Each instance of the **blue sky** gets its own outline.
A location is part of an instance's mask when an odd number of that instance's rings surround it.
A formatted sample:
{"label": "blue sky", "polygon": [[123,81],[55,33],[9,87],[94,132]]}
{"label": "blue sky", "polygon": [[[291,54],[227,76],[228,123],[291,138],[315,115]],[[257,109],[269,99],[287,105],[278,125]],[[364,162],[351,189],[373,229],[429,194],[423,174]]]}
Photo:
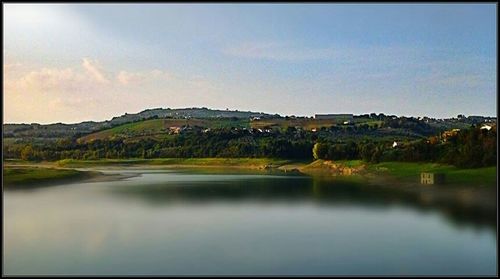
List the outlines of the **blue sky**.
{"label": "blue sky", "polygon": [[22,5],[4,4],[4,122],[50,123],[108,119],[126,112],[131,113],[154,107],[202,107],[259,111],[289,115],[312,115],[316,113],[381,113],[412,116],[452,117],[458,114],[475,115],[496,115],[497,37],[495,4],[277,4],[192,4]]}

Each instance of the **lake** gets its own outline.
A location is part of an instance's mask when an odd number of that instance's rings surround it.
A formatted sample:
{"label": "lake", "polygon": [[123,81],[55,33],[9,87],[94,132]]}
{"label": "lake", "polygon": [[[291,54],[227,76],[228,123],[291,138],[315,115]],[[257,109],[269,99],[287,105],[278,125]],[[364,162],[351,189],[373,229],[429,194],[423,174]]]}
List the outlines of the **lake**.
{"label": "lake", "polygon": [[325,275],[495,275],[497,258],[496,222],[490,218],[452,204],[429,204],[423,197],[342,182],[297,175],[210,172],[190,170],[156,170],[125,169],[104,171],[110,173],[136,174],[136,176],[114,181],[63,184],[24,190],[4,190],[4,275]]}

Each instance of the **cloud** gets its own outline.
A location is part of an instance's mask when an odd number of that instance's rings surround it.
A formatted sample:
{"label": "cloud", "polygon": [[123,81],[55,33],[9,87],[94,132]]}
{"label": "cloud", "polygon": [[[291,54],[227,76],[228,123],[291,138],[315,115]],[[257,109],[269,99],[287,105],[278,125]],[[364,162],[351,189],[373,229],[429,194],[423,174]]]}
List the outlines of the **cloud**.
{"label": "cloud", "polygon": [[[72,67],[52,67],[34,68],[26,64],[14,75],[4,75],[4,115],[6,123],[19,122],[36,122],[40,123],[69,122],[79,122],[87,120],[104,120],[125,112],[139,111],[149,107],[166,107],[183,106],[187,104],[210,105],[211,101],[221,99],[221,88],[206,77],[200,76],[189,76],[175,75],[164,70],[156,69],[145,71],[138,71],[120,70],[116,72],[108,72],[109,79],[104,75],[105,71],[96,60],[85,58],[80,65]],[[11,64],[7,64],[3,66],[9,68]]]}
{"label": "cloud", "polygon": [[124,85],[127,85],[133,82],[139,82],[143,80],[143,76],[141,74],[135,73],[130,73],[126,71],[120,71],[120,72],[117,76],[117,81]]}
{"label": "cloud", "polygon": [[82,65],[87,72],[88,73],[97,81],[103,83],[108,83],[110,82],[105,76],[102,70],[102,68],[100,64],[97,60],[92,60],[88,58],[83,58],[82,61]]}
{"label": "cloud", "polygon": [[4,76],[4,108],[6,121],[58,122],[66,119],[70,121],[83,118],[87,116],[89,111],[99,107],[100,103],[96,101],[111,89],[112,85],[100,78],[97,74],[101,73],[91,70],[100,70],[98,66],[96,67],[92,60],[88,59],[78,67],[68,67],[64,68],[54,67],[45,67],[38,69],[25,65],[17,71],[15,75]]}
{"label": "cloud", "polygon": [[59,68],[42,68],[42,69],[29,72],[16,79],[5,79],[6,89],[21,92],[30,92],[34,91],[48,94],[56,92],[67,92],[65,93],[80,92],[90,90],[95,90],[100,85],[95,82],[94,77],[84,73],[76,71],[71,68],[57,69]]}

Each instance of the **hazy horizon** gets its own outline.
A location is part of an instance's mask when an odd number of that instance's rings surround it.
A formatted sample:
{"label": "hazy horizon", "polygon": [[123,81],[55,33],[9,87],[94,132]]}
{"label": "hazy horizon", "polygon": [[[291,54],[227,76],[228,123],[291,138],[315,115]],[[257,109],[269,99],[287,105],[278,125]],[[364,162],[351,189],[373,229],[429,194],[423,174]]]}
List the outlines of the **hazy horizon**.
{"label": "hazy horizon", "polygon": [[461,113],[445,117],[433,117],[425,115],[398,115],[389,113],[379,112],[349,113],[351,112],[318,112],[314,114],[309,115],[287,114],[281,114],[274,112],[263,111],[253,110],[244,110],[228,108],[197,107],[151,107],[136,111],[131,112],[129,111],[118,114],[108,119],[90,119],[81,121],[73,122],[55,121],[57,122],[5,122],[4,120],[4,124],[38,124],[45,125],[62,123],[63,124],[77,124],[83,122],[93,121],[96,122],[109,121],[114,117],[118,117],[127,114],[137,114],[146,110],[153,109],[170,109],[174,110],[179,109],[190,109],[194,108],[199,109],[206,108],[210,110],[231,111],[250,112],[259,113],[272,114],[270,115],[278,114],[283,117],[287,116],[304,117],[314,117],[315,114],[327,114],[331,113],[336,114],[346,114],[361,115],[374,113],[378,115],[378,114],[391,115],[395,115],[399,117],[426,117],[438,119],[443,119],[456,118],[460,114],[467,116],[498,117],[495,115],[481,115],[473,114],[469,115]]}
{"label": "hazy horizon", "polygon": [[4,95],[4,123],[77,123],[85,121],[103,121],[128,113],[137,113],[146,109],[206,107],[212,109],[262,112],[281,115],[312,116],[317,113],[351,113],[357,115],[369,113],[415,117],[450,118],[462,114],[466,115],[497,116],[497,79],[497,17],[496,4],[198,4],[4,4]]}

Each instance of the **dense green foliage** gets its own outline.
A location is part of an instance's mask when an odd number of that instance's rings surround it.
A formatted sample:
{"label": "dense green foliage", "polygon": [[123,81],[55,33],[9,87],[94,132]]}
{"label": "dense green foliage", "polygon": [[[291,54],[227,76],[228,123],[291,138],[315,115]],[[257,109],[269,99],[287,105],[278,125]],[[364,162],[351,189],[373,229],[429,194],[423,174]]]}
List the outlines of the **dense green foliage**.
{"label": "dense green foliage", "polygon": [[[355,119],[360,122],[355,125],[334,125],[328,128],[322,127],[316,131],[291,126],[275,129],[266,128],[260,129],[249,128],[239,119],[205,120],[200,119],[184,120],[180,119],[154,120],[126,124],[82,137],[59,138],[54,140],[14,139],[8,138],[4,147],[4,158],[19,159],[32,161],[41,160],[52,161],[64,159],[91,160],[101,159],[156,158],[275,158],[309,160],[313,159],[336,160],[361,160],[374,163],[386,161],[415,162],[435,162],[451,164],[461,167],[474,167],[491,166],[496,164],[496,126],[490,130],[474,127],[462,130],[445,138],[441,138],[441,131],[433,130],[429,124],[415,118],[376,116]],[[180,125],[189,120],[190,125],[179,126],[183,131],[176,133],[168,132],[168,126],[175,124]],[[370,121],[378,121],[380,125],[369,125]],[[392,146],[396,140],[398,146]]]}
{"label": "dense green foliage", "polygon": [[119,159],[124,158],[190,158],[223,157],[231,158],[246,157],[292,158],[296,159],[311,158],[311,152],[313,144],[311,134],[265,133],[253,133],[248,130],[236,130],[228,128],[222,128],[206,133],[195,130],[157,140],[147,138],[135,141],[126,141],[122,139],[102,140],[96,140],[86,143],[80,143],[75,140],[66,139],[57,141],[53,144],[23,145],[12,144],[4,148],[5,158],[21,158],[27,160],[46,160],[50,161],[70,158],[83,160],[109,158]]}
{"label": "dense green foliage", "polygon": [[425,162],[436,162],[471,168],[496,165],[496,139],[497,141],[496,129],[487,130],[477,127],[473,127],[469,129],[460,131],[449,137],[444,141],[436,137],[418,140],[404,144],[392,146],[393,142],[386,142],[382,141],[376,142],[371,140],[358,142],[350,141],[337,142],[333,141],[320,141],[316,143],[313,150],[315,159],[336,160],[343,160],[362,159],[368,162],[376,163],[384,161]]}

